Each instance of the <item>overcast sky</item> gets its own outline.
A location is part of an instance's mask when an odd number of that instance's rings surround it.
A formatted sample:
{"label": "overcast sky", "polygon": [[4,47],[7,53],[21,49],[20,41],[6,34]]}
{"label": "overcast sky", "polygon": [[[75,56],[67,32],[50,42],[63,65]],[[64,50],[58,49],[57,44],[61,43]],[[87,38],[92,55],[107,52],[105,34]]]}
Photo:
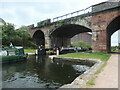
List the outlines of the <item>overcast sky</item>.
{"label": "overcast sky", "polygon": [[[0,17],[6,21],[7,22],[15,24],[15,27],[18,28],[22,25],[26,25],[35,24],[36,26],[37,22],[47,19],[51,18],[49,19],[51,19],[58,16],[66,14],[72,12],[82,9],[84,9],[92,5],[97,4],[108,0],[15,0],[17,1],[13,0],[0,0]],[[118,35],[117,33],[113,36],[112,37],[112,45],[116,45],[118,41],[117,38],[118,40]]]}

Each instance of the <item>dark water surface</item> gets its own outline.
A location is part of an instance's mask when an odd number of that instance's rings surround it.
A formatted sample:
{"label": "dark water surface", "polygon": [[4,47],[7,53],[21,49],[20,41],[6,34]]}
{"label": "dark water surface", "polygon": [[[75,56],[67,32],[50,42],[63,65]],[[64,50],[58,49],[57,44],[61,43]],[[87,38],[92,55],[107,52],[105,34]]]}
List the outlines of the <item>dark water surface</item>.
{"label": "dark water surface", "polygon": [[70,62],[63,62],[53,61],[48,58],[48,56],[42,56],[38,57],[34,56],[30,56],[28,60],[27,61],[17,62],[13,63],[3,64],[2,70],[3,70],[2,76],[3,81],[2,86],[3,84],[3,88],[58,88],[63,85],[66,84],[71,83],[74,79],[85,71],[89,69],[90,67],[90,65],[80,65],[80,63]]}

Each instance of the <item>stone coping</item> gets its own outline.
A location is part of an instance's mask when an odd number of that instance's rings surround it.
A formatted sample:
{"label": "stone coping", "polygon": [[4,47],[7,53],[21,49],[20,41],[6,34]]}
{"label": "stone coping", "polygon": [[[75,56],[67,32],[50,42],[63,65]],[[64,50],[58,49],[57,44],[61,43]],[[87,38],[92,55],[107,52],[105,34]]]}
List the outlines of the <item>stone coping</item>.
{"label": "stone coping", "polygon": [[68,84],[66,84],[60,87],[59,89],[66,88],[84,88],[84,87],[88,81],[92,78],[96,71],[102,66],[104,62],[99,59],[85,58],[76,58],[62,57],[53,57],[53,61],[55,58],[57,60],[62,59],[60,60],[74,61],[76,60],[78,62],[82,60],[93,62],[95,63],[90,69],[86,71],[75,79],[72,83]]}

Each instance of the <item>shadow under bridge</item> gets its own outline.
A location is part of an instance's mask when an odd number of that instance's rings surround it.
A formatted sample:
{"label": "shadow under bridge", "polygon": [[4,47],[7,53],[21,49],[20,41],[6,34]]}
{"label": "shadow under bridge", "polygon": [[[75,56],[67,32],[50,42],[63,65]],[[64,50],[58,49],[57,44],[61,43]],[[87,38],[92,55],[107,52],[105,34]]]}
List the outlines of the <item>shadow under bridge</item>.
{"label": "shadow under bridge", "polygon": [[86,27],[80,25],[74,24],[66,24],[68,25],[63,25],[55,29],[51,34],[51,45],[54,46],[55,45],[57,47],[63,47],[61,46],[66,47],[70,46],[71,40],[72,37],[80,33],[88,32],[92,32],[92,30]]}

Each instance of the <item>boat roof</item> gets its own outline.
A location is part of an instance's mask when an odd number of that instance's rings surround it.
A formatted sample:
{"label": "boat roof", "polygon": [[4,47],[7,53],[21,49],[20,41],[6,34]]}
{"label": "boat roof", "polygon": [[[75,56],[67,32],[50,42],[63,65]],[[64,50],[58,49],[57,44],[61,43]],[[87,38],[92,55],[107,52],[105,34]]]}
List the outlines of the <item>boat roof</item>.
{"label": "boat roof", "polygon": [[22,46],[18,46],[14,48],[20,49],[23,48]]}
{"label": "boat roof", "polygon": [[24,47],[20,46],[16,46],[14,47],[8,47],[2,48],[2,50],[6,50],[17,49],[22,49]]}

